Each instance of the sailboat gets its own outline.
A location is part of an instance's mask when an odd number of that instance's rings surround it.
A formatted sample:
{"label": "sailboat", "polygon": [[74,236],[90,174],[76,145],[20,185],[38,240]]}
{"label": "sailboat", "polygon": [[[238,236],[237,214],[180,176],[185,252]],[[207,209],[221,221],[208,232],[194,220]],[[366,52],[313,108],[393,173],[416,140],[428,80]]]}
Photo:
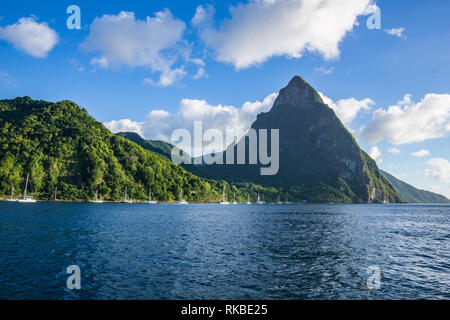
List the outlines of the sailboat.
{"label": "sailboat", "polygon": [[93,203],[103,203],[103,200],[99,199],[98,194],[98,190],[96,191],[95,200],[91,201]]}
{"label": "sailboat", "polygon": [[257,202],[255,203],[260,204],[264,204],[264,201],[261,201],[260,197],[260,193],[258,191],[258,195]]}
{"label": "sailboat", "polygon": [[59,202],[61,201],[57,199],[57,187],[55,187],[55,189],[50,199],[50,201],[55,202]]}
{"label": "sailboat", "polygon": [[252,204],[250,200],[250,195],[248,195],[247,204]]}
{"label": "sailboat", "polygon": [[6,200],[9,202],[17,202],[17,199],[14,199],[14,187],[12,187],[11,194],[11,195],[10,199]]}
{"label": "sailboat", "polygon": [[152,195],[151,193],[152,191],[150,187],[149,192],[149,197],[148,201],[145,202],[148,204],[155,204],[158,202],[154,200],[151,200],[151,195]]}
{"label": "sailboat", "polygon": [[121,202],[127,204],[132,204],[133,202],[132,200],[128,200],[127,197],[127,185],[125,188],[124,196],[124,200]]}
{"label": "sailboat", "polygon": [[219,203],[222,205],[229,205],[229,202],[226,200],[225,195],[226,188],[224,184],[223,188],[222,199],[223,200]]}
{"label": "sailboat", "polygon": [[280,195],[278,195],[277,200],[277,204],[282,204],[281,200]]}
{"label": "sailboat", "polygon": [[388,193],[384,192],[384,197],[383,204],[390,204],[389,200],[387,196],[387,194]]}
{"label": "sailboat", "polygon": [[235,195],[233,195],[233,200],[234,198],[233,205],[239,204],[238,203],[236,200]]}
{"label": "sailboat", "polygon": [[187,201],[183,200],[183,190],[181,187],[179,198],[178,204],[185,205],[189,204],[188,203]]}
{"label": "sailboat", "polygon": [[32,196],[28,196],[27,193],[28,184],[29,180],[29,175],[28,173],[26,180],[25,188],[24,191],[24,195],[23,199],[16,200],[19,202],[22,203],[36,203],[36,199],[35,201]]}

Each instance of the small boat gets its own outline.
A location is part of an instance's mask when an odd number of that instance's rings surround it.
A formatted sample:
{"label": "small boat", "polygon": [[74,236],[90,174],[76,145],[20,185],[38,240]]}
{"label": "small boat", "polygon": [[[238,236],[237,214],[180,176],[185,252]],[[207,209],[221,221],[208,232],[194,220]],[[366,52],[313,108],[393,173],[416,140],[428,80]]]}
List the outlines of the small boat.
{"label": "small boat", "polygon": [[260,194],[258,191],[258,196],[256,204],[263,204],[266,202],[262,201],[261,202]]}
{"label": "small boat", "polygon": [[17,202],[22,203],[36,203],[37,201],[32,198],[34,197],[30,196],[26,196],[22,199],[17,200]]}
{"label": "small boat", "polygon": [[234,198],[233,205],[237,205],[238,203],[236,200],[235,196],[232,197]]}
{"label": "small boat", "polygon": [[152,191],[150,187],[149,192],[149,197],[148,201],[145,202],[148,204],[157,204],[157,201],[153,200],[152,199]]}
{"label": "small boat", "polygon": [[279,196],[278,194],[277,200],[277,204],[280,204],[278,205],[283,204],[281,201],[280,194]]}
{"label": "small boat", "polygon": [[250,200],[250,196],[248,194],[248,198],[246,204],[252,204]]}
{"label": "small boat", "polygon": [[13,188],[12,186],[11,195],[10,199],[6,200],[9,202],[16,202],[19,200],[15,199],[14,198],[14,187]]}
{"label": "small boat", "polygon": [[133,202],[132,200],[128,200],[127,197],[127,185],[125,188],[124,196],[124,200],[120,203],[128,204],[132,204]]}
{"label": "small boat", "polygon": [[25,188],[24,191],[24,195],[23,199],[16,200],[20,203],[36,203],[37,201],[32,198],[34,197],[27,195],[27,190],[29,179],[29,175],[28,173],[26,180]]}
{"label": "small boat", "polygon": [[50,199],[51,202],[59,202],[62,200],[58,200],[57,197],[57,187],[55,187],[55,189]]}
{"label": "small boat", "polygon": [[187,205],[188,203],[187,201],[183,200],[183,189],[181,189],[180,192],[178,204],[183,205]]}
{"label": "small boat", "polygon": [[99,200],[98,194],[98,190],[96,191],[95,200],[91,201],[91,203],[103,203],[103,199],[102,201],[101,198]]}
{"label": "small boat", "polygon": [[228,205],[230,204],[226,199],[225,194],[226,188],[224,184],[223,188],[222,199],[220,203],[222,205]]}

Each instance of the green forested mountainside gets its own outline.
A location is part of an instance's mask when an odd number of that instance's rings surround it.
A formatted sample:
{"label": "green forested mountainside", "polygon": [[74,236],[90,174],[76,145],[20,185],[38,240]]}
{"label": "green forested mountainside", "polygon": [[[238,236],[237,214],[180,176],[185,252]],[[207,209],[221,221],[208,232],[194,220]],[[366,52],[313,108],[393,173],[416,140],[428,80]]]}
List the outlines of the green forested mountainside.
{"label": "green forested mountainside", "polygon": [[[272,202],[277,200],[279,195],[281,201],[286,202],[298,202],[303,200],[307,200],[313,202],[352,202],[351,198],[341,191],[322,183],[313,186],[309,185],[301,184],[290,186],[263,186],[250,182],[252,178],[245,178],[249,171],[254,171],[258,169],[254,166],[224,166],[194,165],[182,165],[185,169],[193,172],[197,175],[216,179],[225,180],[237,186],[245,192],[251,195],[251,199],[255,201],[258,191],[263,199]],[[137,134],[132,132],[124,132],[116,134],[138,144],[144,148],[155,152],[170,159],[171,149],[175,147],[169,143],[160,141],[146,140],[141,137]],[[160,142],[164,148],[155,148]],[[244,201],[248,198],[244,197]]]}
{"label": "green forested mountainside", "polygon": [[379,170],[391,183],[395,188],[404,202],[411,203],[450,203],[450,200],[443,196],[435,193],[423,190],[418,189],[396,178],[390,174],[386,172]]}
{"label": "green forested mountainside", "polygon": [[[169,159],[172,146],[164,142],[147,141],[135,134],[123,133],[118,136],[113,134],[88,114],[86,110],[69,101],[54,103],[43,101],[35,101],[28,97],[11,100],[0,100],[0,194],[7,198],[14,187],[16,198],[22,195],[26,175],[30,173],[30,182],[29,193],[39,199],[48,200],[57,186],[60,200],[86,200],[93,199],[97,190],[104,200],[121,200],[126,186],[129,198],[145,200],[150,187],[155,198],[160,201],[173,201],[178,199],[181,188],[183,188],[185,199],[192,201],[220,201],[223,185],[227,186],[226,191],[228,200],[247,201],[248,196],[254,202],[259,192],[265,201],[274,201],[279,197],[284,201],[299,201],[304,199],[313,202],[359,202],[355,191],[343,180],[339,188],[325,181],[314,184],[308,184],[306,179],[303,183],[293,184],[259,184],[258,178],[250,179],[246,176],[259,168],[224,166],[223,170],[236,170],[228,176],[223,176],[221,171],[214,171],[214,166],[184,166],[204,177],[199,177],[183,168],[172,163]],[[367,174],[368,188],[374,188],[388,195],[389,201],[396,200],[392,186],[384,176],[388,178],[400,193],[403,189],[401,184],[392,179],[387,174],[381,176],[375,162],[364,152],[360,150]],[[417,197],[412,200],[404,196],[403,200],[409,202],[444,202],[442,196]]]}
{"label": "green forested mountainside", "polygon": [[[380,173],[389,181],[400,196],[402,201],[408,203],[450,203],[450,200],[443,196],[435,193],[418,189],[396,178],[385,171],[379,170]],[[118,134],[150,150],[170,158],[171,150],[174,146],[167,142],[159,141],[146,140],[139,136],[138,134],[130,132],[117,133]],[[288,188],[282,188],[277,190],[273,189],[272,193],[268,195],[268,199],[276,199],[273,197],[280,195],[282,201],[296,201],[307,192],[307,188],[299,186],[300,187]],[[324,193],[327,196],[321,202],[325,201],[336,191],[323,185],[315,188],[310,188],[311,195],[306,195],[306,198],[312,198],[314,194]],[[372,161],[368,155],[364,153],[367,161]],[[261,187],[260,190],[263,195],[267,190]],[[337,198],[343,195],[335,194],[336,199]],[[208,168],[204,167],[205,172]]]}
{"label": "green forested mountainside", "polygon": [[[167,159],[147,150],[128,140],[113,134],[88,114],[86,110],[69,101],[54,103],[43,101],[35,101],[28,97],[11,100],[0,100],[0,195],[8,196],[13,188],[17,197],[23,194],[25,176],[30,173],[30,182],[29,193],[40,199],[49,199],[55,188],[58,187],[58,198],[66,200],[86,200],[94,198],[96,191],[106,200],[121,200],[126,186],[129,198],[146,200],[150,187],[155,198],[161,201],[177,201],[182,187],[185,199],[192,201],[216,201],[220,199],[224,182],[202,179],[174,164]],[[235,186],[228,186],[227,191],[231,197],[234,193],[240,199],[247,199],[247,191],[254,196],[259,187],[242,184],[240,190]]]}

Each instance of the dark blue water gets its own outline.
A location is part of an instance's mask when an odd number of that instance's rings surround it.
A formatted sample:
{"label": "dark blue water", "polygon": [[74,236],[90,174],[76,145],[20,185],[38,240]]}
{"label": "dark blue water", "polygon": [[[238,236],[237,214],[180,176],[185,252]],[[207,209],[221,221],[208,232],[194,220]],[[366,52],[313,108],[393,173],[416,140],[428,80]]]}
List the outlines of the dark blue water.
{"label": "dark blue water", "polygon": [[[201,204],[184,206],[174,205],[77,204],[53,203],[26,204],[0,203],[0,299],[435,299],[450,298],[450,206],[426,205],[236,205],[225,206]],[[81,290],[69,290],[66,286],[66,267],[77,264],[81,269]],[[381,271],[381,288],[372,290],[367,289],[368,266],[378,266]]]}

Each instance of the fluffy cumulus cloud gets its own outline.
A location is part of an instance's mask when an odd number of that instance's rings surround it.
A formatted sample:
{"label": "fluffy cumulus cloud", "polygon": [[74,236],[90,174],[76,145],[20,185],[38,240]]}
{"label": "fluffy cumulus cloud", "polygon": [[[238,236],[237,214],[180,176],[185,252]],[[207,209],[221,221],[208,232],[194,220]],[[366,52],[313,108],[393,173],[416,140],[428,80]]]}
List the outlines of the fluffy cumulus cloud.
{"label": "fluffy cumulus cloud", "polygon": [[104,124],[109,130],[115,133],[124,132],[134,132],[138,134],[143,137],[144,137],[143,128],[143,122],[131,121],[133,120],[127,119],[122,119],[117,121],[113,120]]}
{"label": "fluffy cumulus cloud", "polygon": [[369,144],[376,144],[384,140],[386,140],[395,145],[401,145],[416,142],[421,142],[430,139],[445,137],[450,131],[450,95],[446,94],[427,94],[420,102],[416,103],[412,101],[410,95],[406,95],[404,99],[396,105],[390,106],[387,110],[383,109],[379,109],[375,111],[371,120],[367,126],[362,130],[362,135]]}
{"label": "fluffy cumulus cloud", "polygon": [[[202,121],[203,132],[210,129],[215,129],[221,131],[225,137],[226,129],[238,139],[242,137],[250,127],[255,120],[257,115],[262,112],[266,112],[270,110],[278,94],[273,93],[269,95],[262,101],[246,102],[239,108],[229,105],[211,105],[206,100],[190,99],[183,99],[180,103],[179,112],[172,114],[165,110],[154,110],[149,113],[144,121],[138,122],[126,119],[104,123],[104,125],[114,133],[126,131],[135,132],[148,139],[156,139],[171,142],[170,138],[174,130],[182,128],[189,130],[193,135],[194,121]],[[217,145],[211,145],[210,150],[218,148]],[[231,140],[227,140],[226,145],[234,141],[231,135]]]}
{"label": "fluffy cumulus cloud", "polygon": [[430,155],[430,151],[425,149],[421,149],[423,150],[420,150],[416,152],[412,152],[410,155],[414,157],[424,157]]}
{"label": "fluffy cumulus cloud", "polygon": [[210,6],[199,6],[192,20],[192,24],[199,29],[200,36],[207,46],[215,50],[217,60],[233,64],[237,68],[245,68],[261,63],[274,56],[287,56],[293,58],[300,58],[305,51],[316,52],[320,54],[326,59],[336,58],[339,54],[339,44],[347,33],[351,31],[357,23],[358,16],[369,14],[373,11],[374,5],[371,0],[251,0],[246,4],[239,4],[230,8],[230,18],[223,21],[218,29],[214,27],[214,8]]}
{"label": "fluffy cumulus cloud", "polygon": [[154,81],[150,78],[144,79],[145,83],[157,84],[161,86],[169,86],[187,74],[182,66],[174,67],[177,61],[185,60],[186,50],[183,40],[183,36],[186,26],[184,22],[173,17],[172,13],[167,9],[156,13],[154,17],[148,17],[144,20],[138,20],[133,12],[121,12],[117,15],[104,15],[95,19],[90,26],[90,33],[81,46],[87,51],[95,52],[99,55],[91,59],[91,63],[105,68],[130,67],[144,67],[160,74],[159,81]]}
{"label": "fluffy cumulus cloud", "polygon": [[336,102],[321,93],[319,93],[323,100],[329,107],[333,109],[338,117],[342,122],[345,126],[351,130],[351,126],[360,111],[369,111],[375,103],[374,101],[368,98],[362,100],[358,100],[354,98],[342,99]]}
{"label": "fluffy cumulus cloud", "polygon": [[448,160],[440,158],[436,158],[434,159],[430,159],[426,164],[430,167],[425,171],[426,175],[427,175],[431,177],[436,178],[443,182],[450,183],[450,163]]}
{"label": "fluffy cumulus cloud", "polygon": [[369,153],[370,157],[376,161],[376,162],[380,164],[382,161],[381,157],[382,155],[382,154],[378,147],[375,146],[371,148]]}
{"label": "fluffy cumulus cloud", "polygon": [[49,27],[46,22],[38,22],[36,17],[30,17],[28,18],[21,18],[14,24],[4,27],[0,27],[0,39],[9,42],[17,49],[37,58],[45,58],[58,42],[58,36],[55,30]]}

